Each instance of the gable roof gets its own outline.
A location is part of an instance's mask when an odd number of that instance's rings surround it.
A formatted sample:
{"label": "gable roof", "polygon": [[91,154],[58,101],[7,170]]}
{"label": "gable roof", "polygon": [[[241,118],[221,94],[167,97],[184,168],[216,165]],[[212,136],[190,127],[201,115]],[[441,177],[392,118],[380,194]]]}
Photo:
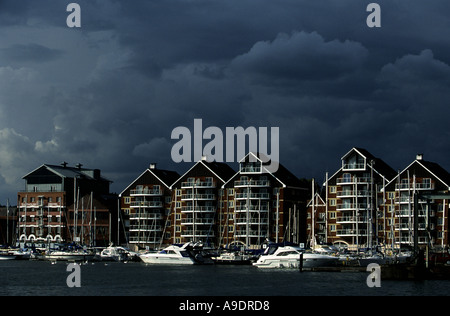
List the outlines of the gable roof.
{"label": "gable roof", "polygon": [[147,173],[151,173],[152,174],[162,183],[168,188],[170,189],[171,186],[174,181],[180,177],[178,173],[174,171],[165,170],[161,169],[155,169],[147,168],[120,193],[119,196],[121,198],[122,194],[135,184],[141,177]]}
{"label": "gable roof", "polygon": [[[366,159],[367,165],[369,168],[373,168],[374,172],[383,178],[385,178],[387,182],[391,181],[393,178],[397,176],[397,172],[381,159],[376,157],[369,152],[365,149],[358,147],[354,147],[346,153],[341,159],[342,160],[344,159],[353,152],[357,152],[360,155]],[[334,178],[337,174],[343,170],[342,165],[330,178],[325,181]],[[373,166],[369,161],[374,161]]]}
{"label": "gable roof", "polygon": [[415,164],[417,164],[422,167],[422,168],[428,172],[443,184],[450,189],[450,173],[438,164],[433,162],[427,161],[420,159],[416,159],[394,177],[386,186],[390,185],[396,181],[400,175],[409,169]]}
{"label": "gable roof", "polygon": [[[262,167],[265,171],[264,174],[268,174],[275,178],[276,180],[280,182],[283,187],[290,187],[303,188],[303,182],[298,178],[280,163],[278,163],[278,167],[277,171],[273,173],[268,170],[264,167],[264,163],[270,161],[267,156],[258,152],[250,152],[240,160],[239,163],[246,161],[247,157],[252,156],[257,160],[262,163]],[[224,185],[225,186],[237,176],[241,174],[240,170],[232,176]]]}
{"label": "gable roof", "polygon": [[[61,166],[57,165],[44,164],[30,172],[21,178],[25,179],[30,176],[34,173],[41,169],[45,169],[49,171],[62,178],[84,178],[92,180],[100,180],[104,181],[113,182],[101,176],[100,176],[100,169],[90,169],[74,167]],[[97,173],[99,176],[96,178]]]}
{"label": "gable roof", "polygon": [[228,179],[232,177],[235,172],[228,164],[220,162],[212,161],[214,162],[209,162],[205,159],[201,158],[203,159],[200,160],[196,163],[187,171],[174,182],[171,186],[171,188],[175,185],[190,172],[198,166],[200,165],[205,167],[207,169],[220,180],[224,183],[225,183],[229,180]]}

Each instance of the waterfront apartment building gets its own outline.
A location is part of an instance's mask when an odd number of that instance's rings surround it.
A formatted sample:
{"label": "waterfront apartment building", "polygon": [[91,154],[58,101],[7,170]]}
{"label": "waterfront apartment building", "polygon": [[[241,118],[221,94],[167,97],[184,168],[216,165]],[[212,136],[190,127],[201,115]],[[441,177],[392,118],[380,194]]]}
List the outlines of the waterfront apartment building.
{"label": "waterfront apartment building", "polygon": [[429,246],[435,250],[448,249],[450,240],[448,234],[449,222],[450,174],[437,163],[424,160],[422,155],[417,155],[416,159],[401,171],[396,172],[381,160],[362,148],[354,148],[342,157],[342,167],[330,177],[327,176],[323,186],[308,203],[307,228],[308,239],[312,244],[332,244],[353,249],[369,247],[377,245],[387,249],[412,248],[414,244],[414,209],[417,209],[417,242],[419,247]]}
{"label": "waterfront apartment building", "polygon": [[448,218],[449,210],[449,204],[450,174],[437,163],[424,160],[422,155],[416,155],[416,159],[400,172],[386,185],[385,190],[382,221],[378,222],[378,228],[380,240],[394,248],[402,246],[414,246],[414,198],[416,194],[417,224],[418,235],[417,240],[419,247],[423,247],[427,245],[436,249],[443,249],[448,248],[449,240],[448,234],[449,224]]}
{"label": "waterfront apartment building", "polygon": [[300,180],[280,164],[277,172],[271,173],[265,169],[259,154],[250,153],[239,162],[239,172],[234,171],[228,164],[219,162],[209,162],[205,156],[193,165],[190,169],[181,176],[172,171],[160,170],[155,167],[149,168],[136,179],[120,194],[121,208],[125,215],[129,216],[128,239],[130,246],[135,250],[145,248],[151,249],[160,248],[170,244],[182,244],[188,242],[201,242],[205,245],[212,247],[228,246],[233,243],[254,247],[258,247],[267,240],[280,242],[285,241],[302,242],[306,240],[305,207],[308,195],[306,182]]}
{"label": "waterfront apartment building", "polygon": [[228,164],[219,162],[209,162],[205,156],[176,181],[172,184],[172,209],[169,217],[170,223],[169,231],[172,238],[172,243],[198,242],[199,241],[211,247],[218,247],[220,232],[218,224],[220,210],[219,203],[220,197],[223,193],[222,186],[236,173]]}
{"label": "waterfront apartment building", "polygon": [[282,242],[286,241],[298,243],[305,241],[305,220],[306,216],[305,207],[308,194],[307,184],[301,181],[280,163],[277,172],[272,173],[263,166],[267,158],[258,153],[249,152],[239,163],[239,171],[225,183],[223,193],[220,198],[219,228],[220,236],[219,241],[221,245],[240,244],[252,248],[259,248],[264,241]]}
{"label": "waterfront apartment building", "polygon": [[[105,202],[105,197],[109,196],[110,181],[102,177],[100,169],[86,169],[80,164],[70,168],[65,162],[60,165],[54,165],[44,164],[24,176],[25,184],[24,190],[19,192],[17,201],[18,217],[17,235],[20,242],[68,242],[75,241],[93,245],[103,243],[110,240],[112,236],[105,236],[110,229],[105,230],[105,225],[110,227],[111,221],[109,214],[113,215],[118,212],[112,210],[110,204],[117,204]],[[108,216],[102,215],[107,208]],[[94,205],[98,207],[97,211],[93,210]],[[102,221],[96,221],[99,217]]]}
{"label": "waterfront apartment building", "polygon": [[369,247],[376,244],[378,236],[377,225],[380,215],[378,211],[383,209],[379,198],[382,188],[394,178],[397,173],[381,159],[377,158],[364,149],[354,147],[341,158],[341,168],[328,178],[327,174],[320,200],[316,195],[314,203],[309,202],[308,213],[308,222],[307,233],[311,244],[318,243],[329,243],[354,249],[361,247]]}
{"label": "waterfront apartment building", "polygon": [[164,243],[171,239],[170,221],[168,221],[168,217],[171,212],[172,198],[172,191],[170,187],[180,176],[177,172],[157,168],[156,164],[153,163],[124,190],[119,195],[122,211],[128,222],[127,229],[127,239],[131,249],[135,250],[144,249],[153,249],[158,248]]}

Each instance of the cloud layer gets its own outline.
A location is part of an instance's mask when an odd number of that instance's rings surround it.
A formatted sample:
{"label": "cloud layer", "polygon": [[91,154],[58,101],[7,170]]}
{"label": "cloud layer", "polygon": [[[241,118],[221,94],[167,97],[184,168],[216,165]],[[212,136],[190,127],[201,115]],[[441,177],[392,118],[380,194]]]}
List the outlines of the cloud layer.
{"label": "cloud layer", "polygon": [[209,0],[139,1],[104,0],[78,1],[82,9],[82,28],[77,30],[65,27],[66,5],[54,0],[35,1],[27,0],[16,1],[2,0],[0,7],[0,190],[12,199],[23,184],[22,176],[42,164],[66,161],[73,165],[81,161],[86,167],[99,168],[114,182],[113,191],[119,192],[152,162],[158,162],[158,166],[184,172],[191,165],[173,163],[170,158],[171,132],[177,125],[192,128],[194,118],[202,118],[204,126],[280,127],[280,160],[299,177],[316,177],[321,181],[326,171],[333,172],[340,166],[339,158],[353,146],[363,147],[383,159],[395,169],[402,168],[412,160],[418,152],[450,169],[447,122],[450,75],[450,48],[445,30],[450,26],[447,14],[450,4],[437,0],[425,4],[379,1],[382,11],[382,28],[373,30],[367,27],[365,5],[348,0],[315,2],[294,0],[266,1],[213,1]]}

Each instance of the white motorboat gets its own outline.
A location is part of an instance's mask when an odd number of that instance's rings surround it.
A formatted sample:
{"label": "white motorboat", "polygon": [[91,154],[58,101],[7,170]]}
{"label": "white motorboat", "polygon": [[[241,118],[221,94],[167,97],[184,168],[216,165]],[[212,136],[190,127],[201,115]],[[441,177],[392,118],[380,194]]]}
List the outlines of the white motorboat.
{"label": "white motorboat", "polygon": [[86,251],[72,251],[57,250],[53,251],[48,251],[40,257],[44,260],[55,261],[89,261],[91,260],[95,257],[95,253]]}
{"label": "white motorboat", "polygon": [[140,258],[144,263],[155,264],[195,264],[196,262],[195,260],[186,249],[187,243],[181,247],[174,245],[169,246],[158,252],[141,254]]}
{"label": "white motorboat", "polygon": [[11,253],[7,252],[1,252],[0,255],[0,260],[15,260],[17,256]]}
{"label": "white motorboat", "polygon": [[305,252],[302,248],[291,246],[282,246],[284,247],[279,247],[272,253],[268,251],[265,254],[261,255],[257,262],[253,263],[254,266],[261,268],[299,268],[300,258],[302,255],[303,259],[303,268],[323,267],[330,266],[335,266],[339,259],[335,256],[328,255],[310,252]]}
{"label": "white motorboat", "polygon": [[104,249],[103,249],[101,253],[100,254],[100,260],[103,261],[116,261],[121,262],[130,260],[134,260],[134,259],[138,254],[131,251],[123,247],[117,246],[118,247],[110,246]]}

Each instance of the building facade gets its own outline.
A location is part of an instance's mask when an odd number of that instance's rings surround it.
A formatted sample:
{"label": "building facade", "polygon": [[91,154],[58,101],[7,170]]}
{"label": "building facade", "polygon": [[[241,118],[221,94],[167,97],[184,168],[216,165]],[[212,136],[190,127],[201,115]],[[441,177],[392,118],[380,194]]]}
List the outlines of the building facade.
{"label": "building facade", "polygon": [[209,162],[205,156],[180,177],[176,172],[151,168],[147,170],[129,185],[120,195],[122,211],[129,216],[130,220],[128,241],[136,250],[145,247],[150,249],[159,248],[171,244],[182,244],[188,242],[201,242],[206,245],[215,248],[235,243],[257,248],[267,240],[282,242],[286,241],[299,242],[306,240],[306,202],[308,195],[307,185],[296,177],[280,164],[277,172],[271,173],[266,171],[258,154],[250,153],[239,162],[239,172],[234,171],[227,163]]}
{"label": "building facade", "polygon": [[[310,203],[308,210],[310,221],[307,232],[311,242],[318,241],[324,243],[329,243],[352,249],[371,246],[377,244],[378,236],[377,224],[380,216],[378,211],[383,209],[380,203],[380,193],[383,187],[393,179],[397,173],[381,159],[377,158],[364,149],[354,147],[341,158],[341,168],[331,176],[326,175],[326,179],[320,196],[325,205],[325,218],[323,214],[323,206],[321,206],[322,212],[318,212],[319,203]],[[314,225],[319,222],[323,224],[318,227]]]}
{"label": "building facade", "polygon": [[170,215],[170,230],[172,239],[172,243],[196,242],[200,241],[211,247],[218,247],[220,231],[218,225],[219,203],[220,197],[223,193],[222,186],[236,173],[228,164],[217,162],[208,162],[205,156],[176,181],[172,184],[172,207]]}
{"label": "building facade", "polygon": [[[393,248],[414,246],[414,210],[416,205],[417,215],[418,245],[422,247],[428,245],[436,249],[447,249],[449,244],[448,229],[450,174],[437,163],[424,160],[422,155],[417,155],[416,159],[386,185],[384,198],[385,204],[383,209],[385,216],[379,224],[379,230],[384,232],[384,242]],[[413,198],[417,195],[416,204]]]}
{"label": "building facade", "polygon": [[[59,165],[52,165],[44,164],[23,177],[25,181],[25,187],[23,191],[18,192],[17,206],[18,210],[18,241],[23,242],[59,242],[84,241],[91,244],[97,243],[94,236],[98,236],[97,232],[93,232],[90,239],[86,239],[79,234],[86,231],[86,222],[95,225],[93,220],[89,222],[86,218],[86,213],[80,197],[91,196],[91,201],[109,195],[110,181],[102,177],[99,169],[85,169],[79,164],[75,167],[69,167],[66,162]],[[100,229],[100,225],[96,228]]]}
{"label": "building facade", "polygon": [[128,218],[129,225],[127,225],[127,239],[130,246],[133,250],[158,248],[171,239],[170,221],[168,221],[168,217],[171,211],[172,199],[172,191],[170,187],[180,176],[177,172],[172,171],[157,169],[156,164],[152,164],[148,168],[123,191],[119,194],[122,212]]}
{"label": "building facade", "polygon": [[220,239],[220,245],[226,246],[235,243],[244,245],[251,248],[259,248],[264,241],[282,242],[286,241],[298,243],[305,241],[305,224],[306,214],[305,209],[308,189],[306,183],[300,180],[280,164],[277,171],[273,173],[269,172],[263,165],[267,158],[261,159],[260,154],[251,152],[239,162],[239,171],[225,183],[223,193],[220,200],[220,214],[219,229],[221,234]]}

